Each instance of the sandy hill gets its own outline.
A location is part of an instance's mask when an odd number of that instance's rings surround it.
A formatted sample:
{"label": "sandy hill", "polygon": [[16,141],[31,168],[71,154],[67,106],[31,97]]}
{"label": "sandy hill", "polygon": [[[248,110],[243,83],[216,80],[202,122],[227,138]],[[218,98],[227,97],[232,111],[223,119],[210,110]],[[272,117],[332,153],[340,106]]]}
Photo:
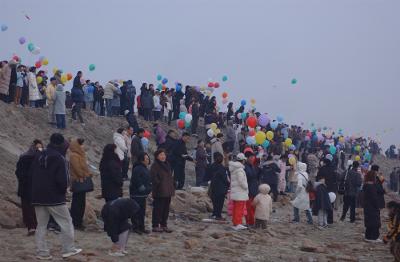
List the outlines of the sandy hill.
{"label": "sandy hill", "polygon": [[[289,223],[293,211],[286,196],[273,206],[276,210],[266,231],[257,231],[235,232],[230,229],[229,224],[212,224],[200,222],[202,218],[207,218],[212,207],[205,192],[192,192],[189,188],[185,191],[179,191],[174,198],[170,218],[170,226],[175,232],[171,234],[151,234],[147,236],[131,235],[129,247],[130,255],[118,261],[281,261],[387,261],[391,258],[387,246],[370,244],[363,242],[363,233],[362,212],[355,223],[337,222],[332,227],[322,231],[313,226]],[[47,124],[47,110],[41,109],[17,108],[0,102],[0,209],[0,238],[8,241],[0,241],[0,261],[34,261],[34,238],[26,238],[26,230],[22,228],[22,221],[16,189],[15,166],[19,154],[26,150],[33,139],[38,138],[47,143],[50,134],[57,130]],[[94,168],[96,190],[88,195],[85,222],[88,227],[86,232],[76,232],[77,245],[85,249],[82,254],[69,260],[72,261],[117,261],[107,256],[107,250],[111,243],[101,228],[101,221],[97,218],[104,202],[98,198],[100,192],[98,171]],[[70,121],[70,116],[67,116],[67,129],[64,133],[66,137],[81,137],[85,139],[89,164],[97,169],[103,146],[112,141],[112,134],[118,127],[126,125],[124,118],[101,118],[90,112],[84,112],[85,126]],[[55,235],[50,234],[54,258],[60,256],[60,246]],[[400,163],[379,157],[377,160],[385,170]],[[194,175],[193,164],[188,164],[187,171],[188,183],[193,185]],[[151,217],[151,208],[149,204],[147,224]],[[150,140],[150,149],[154,150],[154,141]],[[336,212],[334,220],[338,221],[339,212]],[[124,188],[127,197],[128,182]],[[194,139],[189,147],[194,147]],[[305,221],[304,214],[301,219]],[[387,214],[383,214],[384,220]]]}

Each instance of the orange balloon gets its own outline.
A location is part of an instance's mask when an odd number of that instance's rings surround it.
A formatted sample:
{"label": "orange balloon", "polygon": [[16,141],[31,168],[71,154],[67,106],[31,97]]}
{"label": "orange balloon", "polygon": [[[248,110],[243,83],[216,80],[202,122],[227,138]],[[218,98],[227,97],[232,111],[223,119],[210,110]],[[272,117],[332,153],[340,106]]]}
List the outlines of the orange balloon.
{"label": "orange balloon", "polygon": [[227,98],[228,97],[228,93],[227,92],[223,92],[222,94],[222,98]]}
{"label": "orange balloon", "polygon": [[67,76],[68,81],[72,79],[73,77],[71,73],[68,73]]}

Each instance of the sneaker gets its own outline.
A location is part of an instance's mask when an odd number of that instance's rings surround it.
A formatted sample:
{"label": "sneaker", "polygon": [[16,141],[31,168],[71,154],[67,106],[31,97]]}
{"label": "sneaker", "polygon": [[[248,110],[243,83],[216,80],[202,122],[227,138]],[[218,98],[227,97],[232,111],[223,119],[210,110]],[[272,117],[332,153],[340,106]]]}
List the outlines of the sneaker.
{"label": "sneaker", "polygon": [[112,252],[114,251],[110,251],[109,250],[108,255],[115,257],[122,257],[126,255],[123,253],[125,251],[118,251]]}
{"label": "sneaker", "polygon": [[247,227],[243,225],[239,224],[240,225],[233,226],[232,229],[236,231],[247,229]]}
{"label": "sneaker", "polygon": [[35,257],[39,260],[51,260],[54,258],[50,255],[38,255]]}
{"label": "sneaker", "polygon": [[125,255],[128,255],[130,253],[126,250],[122,250],[121,252]]}
{"label": "sneaker", "polygon": [[76,248],[70,251],[71,252],[64,253],[62,254],[62,258],[66,258],[79,254],[82,250],[83,249]]}

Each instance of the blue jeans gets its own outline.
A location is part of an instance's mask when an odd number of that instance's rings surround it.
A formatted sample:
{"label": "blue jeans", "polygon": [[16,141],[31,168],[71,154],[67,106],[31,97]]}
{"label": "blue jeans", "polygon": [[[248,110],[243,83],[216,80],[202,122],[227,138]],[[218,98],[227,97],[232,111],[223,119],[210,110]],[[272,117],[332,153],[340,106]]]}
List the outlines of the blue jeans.
{"label": "blue jeans", "polygon": [[112,117],[112,99],[105,99],[106,105],[106,116],[111,117]]}
{"label": "blue jeans", "polygon": [[56,124],[57,128],[61,129],[65,129],[66,127],[65,118],[65,114],[57,114],[55,115],[56,119]]}
{"label": "blue jeans", "polygon": [[[293,221],[298,222],[300,221],[299,210],[298,208],[294,207],[294,217]],[[310,210],[305,210],[306,215],[307,217],[308,223],[311,224],[313,223],[312,215]]]}

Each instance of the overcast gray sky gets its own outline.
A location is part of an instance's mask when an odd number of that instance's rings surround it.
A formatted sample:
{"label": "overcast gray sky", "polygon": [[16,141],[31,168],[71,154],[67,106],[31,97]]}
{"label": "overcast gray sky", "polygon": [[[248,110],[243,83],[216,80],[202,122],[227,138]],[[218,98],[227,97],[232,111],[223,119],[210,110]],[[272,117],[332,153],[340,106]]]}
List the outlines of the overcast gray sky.
{"label": "overcast gray sky", "polygon": [[[347,134],[361,133],[366,136],[378,136],[385,145],[392,142],[399,145],[400,126],[398,114],[400,93],[400,0],[245,0],[112,0],[59,1],[55,0],[0,0],[0,24],[5,24],[10,28],[5,32],[0,32],[0,59],[8,59],[15,53],[22,57],[24,63],[32,64],[42,54],[50,60],[49,71],[55,66],[73,74],[79,69],[83,69],[85,78],[104,82],[111,79],[132,79],[137,88],[142,81],[155,82],[158,72],[168,78],[171,85],[177,80],[185,84],[206,85],[209,78],[221,82],[222,75],[227,75],[230,79],[215,92],[219,99],[223,91],[228,92],[230,100],[238,104],[241,99],[256,99],[257,110],[268,113],[273,116],[282,115],[287,122],[298,124],[303,121],[308,127],[312,121],[318,125],[344,129]],[[42,52],[37,56],[30,54],[24,46],[19,45],[18,40],[22,35],[41,48]],[[87,66],[93,62],[97,67],[94,72],[88,72]],[[289,84],[292,78],[299,80],[296,85]],[[32,20],[24,18],[26,13]]]}

